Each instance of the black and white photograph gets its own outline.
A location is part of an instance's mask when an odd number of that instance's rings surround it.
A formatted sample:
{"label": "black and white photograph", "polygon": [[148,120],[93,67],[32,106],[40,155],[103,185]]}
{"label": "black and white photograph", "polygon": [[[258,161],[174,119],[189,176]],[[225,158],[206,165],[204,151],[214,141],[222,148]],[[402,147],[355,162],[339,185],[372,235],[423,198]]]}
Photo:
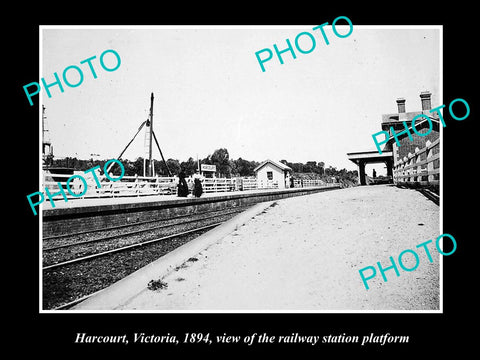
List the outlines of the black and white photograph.
{"label": "black and white photograph", "polygon": [[193,21],[164,14],[151,21],[134,17],[103,18],[100,14],[61,20],[51,16],[26,22],[15,74],[13,99],[22,125],[10,136],[21,137],[27,152],[17,159],[13,179],[20,178],[15,204],[21,207],[15,227],[22,234],[5,256],[18,259],[7,294],[18,297],[21,310],[14,326],[30,330],[40,352],[54,358],[75,352],[85,355],[104,351],[112,357],[144,355],[175,356],[188,350],[198,355],[242,351],[268,356],[281,351],[318,356],[348,352],[363,354],[410,354],[418,349],[471,346],[471,331],[461,327],[475,307],[474,230],[476,99],[470,89],[477,70],[472,66],[474,34],[470,23],[443,10],[427,15],[402,3],[387,11],[356,11],[347,7],[289,21],[277,20]]}
{"label": "black and white photograph", "polygon": [[[41,102],[42,138],[42,187],[49,191],[31,202],[33,208],[42,212],[42,310],[169,311],[389,311],[441,311],[441,241],[416,246],[440,235],[441,177],[441,123],[437,105],[442,105],[441,81],[442,29],[437,26],[354,26],[347,17],[338,17],[331,26],[250,27],[219,26],[147,27],[41,27],[42,92],[31,100]],[[428,53],[430,57],[404,57],[405,50]]]}

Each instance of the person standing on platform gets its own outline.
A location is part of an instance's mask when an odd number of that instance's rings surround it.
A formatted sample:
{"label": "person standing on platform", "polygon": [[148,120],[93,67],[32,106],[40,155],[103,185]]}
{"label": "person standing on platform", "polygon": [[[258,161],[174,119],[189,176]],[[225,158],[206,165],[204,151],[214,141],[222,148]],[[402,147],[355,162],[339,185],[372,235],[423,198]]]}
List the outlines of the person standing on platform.
{"label": "person standing on platform", "polygon": [[284,179],[285,181],[284,182],[285,188],[289,188],[290,186],[290,174],[287,172],[285,175],[285,179]]}
{"label": "person standing on platform", "polygon": [[179,182],[177,186],[178,187],[177,196],[180,197],[187,197],[189,193],[188,187],[187,183],[185,179],[185,175],[183,171],[182,170],[179,174]]}
{"label": "person standing on platform", "polygon": [[193,197],[194,182],[192,178],[192,176],[189,176],[187,180],[186,179],[189,193],[188,195],[192,194]]}
{"label": "person standing on platform", "polygon": [[197,170],[193,176],[194,182],[194,188],[193,193],[195,197],[200,197],[203,193],[203,188],[202,186],[201,177]]}

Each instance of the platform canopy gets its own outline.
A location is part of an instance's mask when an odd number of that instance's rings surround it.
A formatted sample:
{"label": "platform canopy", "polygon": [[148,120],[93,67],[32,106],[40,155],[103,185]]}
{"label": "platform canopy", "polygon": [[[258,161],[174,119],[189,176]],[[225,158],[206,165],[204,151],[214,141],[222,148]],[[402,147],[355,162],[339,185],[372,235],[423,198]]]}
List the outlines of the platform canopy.
{"label": "platform canopy", "polygon": [[393,155],[393,151],[382,151],[382,155],[377,151],[368,151],[366,152],[359,152],[347,153],[348,159],[358,165],[359,169],[359,182],[362,186],[366,184],[365,177],[365,165],[371,163],[379,163],[384,162],[387,167],[387,175],[392,177]]}
{"label": "platform canopy", "polygon": [[382,151],[382,155],[377,151],[368,151],[366,152],[359,152],[347,153],[348,159],[357,164],[358,166],[361,161],[363,161],[366,163],[374,163],[378,162],[378,163],[387,161],[393,158],[393,151]]}

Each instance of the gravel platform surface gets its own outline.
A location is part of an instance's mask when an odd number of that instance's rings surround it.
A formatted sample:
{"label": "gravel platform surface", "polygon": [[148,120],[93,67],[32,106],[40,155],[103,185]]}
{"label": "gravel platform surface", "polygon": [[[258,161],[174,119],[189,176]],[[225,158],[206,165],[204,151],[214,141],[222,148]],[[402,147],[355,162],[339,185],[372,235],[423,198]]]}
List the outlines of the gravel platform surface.
{"label": "gravel platform surface", "polygon": [[[357,187],[280,200],[244,225],[207,248],[161,279],[163,286],[157,290],[146,289],[116,310],[251,310],[268,311],[377,310],[438,310],[440,306],[440,288],[439,271],[441,256],[435,248],[435,239],[441,234],[439,226],[440,208],[417,191],[398,188],[388,185]],[[385,272],[388,281],[384,282],[377,266],[377,276],[368,282],[370,289],[366,290],[359,274],[360,269],[380,262],[385,267],[390,266],[389,256],[394,258],[400,273],[398,278],[393,269]],[[414,249],[419,257],[419,265],[414,271],[406,272],[398,264],[398,254],[407,249]],[[424,250],[415,246],[430,239],[434,240],[428,247],[434,260],[430,263]],[[414,267],[415,261],[410,253],[402,258],[405,267]]]}

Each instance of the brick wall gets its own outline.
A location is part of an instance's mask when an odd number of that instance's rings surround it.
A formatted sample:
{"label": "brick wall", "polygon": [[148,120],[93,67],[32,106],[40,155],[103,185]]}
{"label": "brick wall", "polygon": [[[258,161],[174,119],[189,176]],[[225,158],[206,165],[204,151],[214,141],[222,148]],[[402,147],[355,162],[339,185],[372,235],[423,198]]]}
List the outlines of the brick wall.
{"label": "brick wall", "polygon": [[[397,154],[394,160],[395,163],[406,156],[410,153],[415,153],[415,148],[423,149],[426,145],[426,141],[429,140],[432,142],[439,138],[439,131],[438,126],[434,126],[430,134],[426,136],[422,137],[417,135],[412,131],[412,135],[413,141],[406,135],[399,140],[401,145],[399,148],[395,141],[393,141],[393,145],[397,150],[393,153]],[[423,124],[416,126],[417,131],[422,134],[428,133],[429,127],[428,122]],[[403,125],[398,131],[402,131],[404,129]]]}

